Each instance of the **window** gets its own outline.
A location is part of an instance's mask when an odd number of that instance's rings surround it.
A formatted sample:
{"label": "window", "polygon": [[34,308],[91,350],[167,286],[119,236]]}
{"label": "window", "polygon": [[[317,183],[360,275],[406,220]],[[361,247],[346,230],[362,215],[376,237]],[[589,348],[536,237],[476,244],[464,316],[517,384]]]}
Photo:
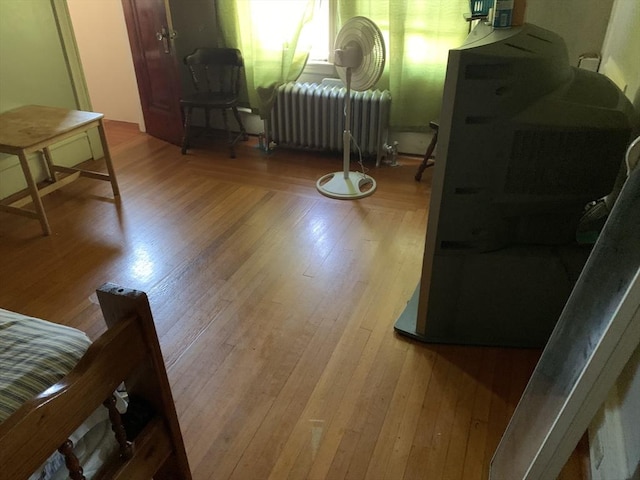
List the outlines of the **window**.
{"label": "window", "polygon": [[311,46],[309,62],[314,63],[322,63],[331,62],[333,57],[333,46],[335,38],[335,20],[336,4],[335,0],[318,0],[312,23],[307,28],[307,33]]}
{"label": "window", "polygon": [[[294,4],[291,0],[255,0],[250,3],[249,13],[255,20],[251,25],[256,37],[260,39],[261,47],[279,52],[282,48],[282,42],[293,37],[304,12],[307,0],[296,0]],[[333,42],[335,38],[334,32],[336,5],[336,0],[316,0],[311,22],[304,26],[299,45],[309,49],[309,61],[313,63],[322,63],[329,62],[332,58]],[[274,34],[273,25],[279,25],[278,34]]]}

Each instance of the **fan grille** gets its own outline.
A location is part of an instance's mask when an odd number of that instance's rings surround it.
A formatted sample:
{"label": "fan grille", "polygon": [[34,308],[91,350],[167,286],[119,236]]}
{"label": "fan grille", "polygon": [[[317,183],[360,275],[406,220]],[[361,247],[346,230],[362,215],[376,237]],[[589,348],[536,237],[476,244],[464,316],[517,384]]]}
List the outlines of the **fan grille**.
{"label": "fan grille", "polygon": [[[366,90],[374,86],[382,75],[385,64],[385,48],[384,39],[380,30],[375,23],[366,17],[358,16],[349,19],[343,26],[336,37],[335,49],[343,49],[349,46],[358,46],[362,52],[362,61],[359,66],[352,68],[351,88],[355,90]],[[341,80],[346,83],[346,68],[337,66],[337,70]]]}

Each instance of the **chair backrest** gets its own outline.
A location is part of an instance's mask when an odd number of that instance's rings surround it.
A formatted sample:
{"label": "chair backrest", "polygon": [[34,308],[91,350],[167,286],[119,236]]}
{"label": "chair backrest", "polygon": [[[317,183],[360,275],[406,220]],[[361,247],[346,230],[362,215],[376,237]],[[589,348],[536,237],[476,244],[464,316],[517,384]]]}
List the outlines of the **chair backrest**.
{"label": "chair backrest", "polygon": [[236,95],[239,93],[241,75],[244,65],[243,59],[240,50],[232,48],[198,48],[184,58],[184,62],[190,71],[194,87],[199,92],[207,91],[214,92],[230,93]]}

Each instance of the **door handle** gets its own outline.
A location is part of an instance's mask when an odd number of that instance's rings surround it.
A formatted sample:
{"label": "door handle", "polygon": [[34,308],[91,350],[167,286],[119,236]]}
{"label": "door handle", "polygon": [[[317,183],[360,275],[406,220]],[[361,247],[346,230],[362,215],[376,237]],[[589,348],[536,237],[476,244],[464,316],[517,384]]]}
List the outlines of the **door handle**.
{"label": "door handle", "polygon": [[157,40],[162,42],[165,55],[166,54],[170,54],[170,49],[169,40],[175,39],[177,36],[177,32],[173,31],[169,32],[163,25],[160,32],[156,32],[156,36]]}

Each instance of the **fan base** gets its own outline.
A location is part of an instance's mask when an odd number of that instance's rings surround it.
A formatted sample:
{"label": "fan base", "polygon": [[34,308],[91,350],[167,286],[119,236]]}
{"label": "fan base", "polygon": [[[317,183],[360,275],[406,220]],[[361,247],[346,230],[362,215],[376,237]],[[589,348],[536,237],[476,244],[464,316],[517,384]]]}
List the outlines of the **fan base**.
{"label": "fan base", "polygon": [[371,177],[359,172],[348,172],[348,178],[345,178],[344,171],[326,174],[317,181],[316,186],[319,192],[328,197],[336,199],[359,199],[373,194],[376,189],[376,181]]}

